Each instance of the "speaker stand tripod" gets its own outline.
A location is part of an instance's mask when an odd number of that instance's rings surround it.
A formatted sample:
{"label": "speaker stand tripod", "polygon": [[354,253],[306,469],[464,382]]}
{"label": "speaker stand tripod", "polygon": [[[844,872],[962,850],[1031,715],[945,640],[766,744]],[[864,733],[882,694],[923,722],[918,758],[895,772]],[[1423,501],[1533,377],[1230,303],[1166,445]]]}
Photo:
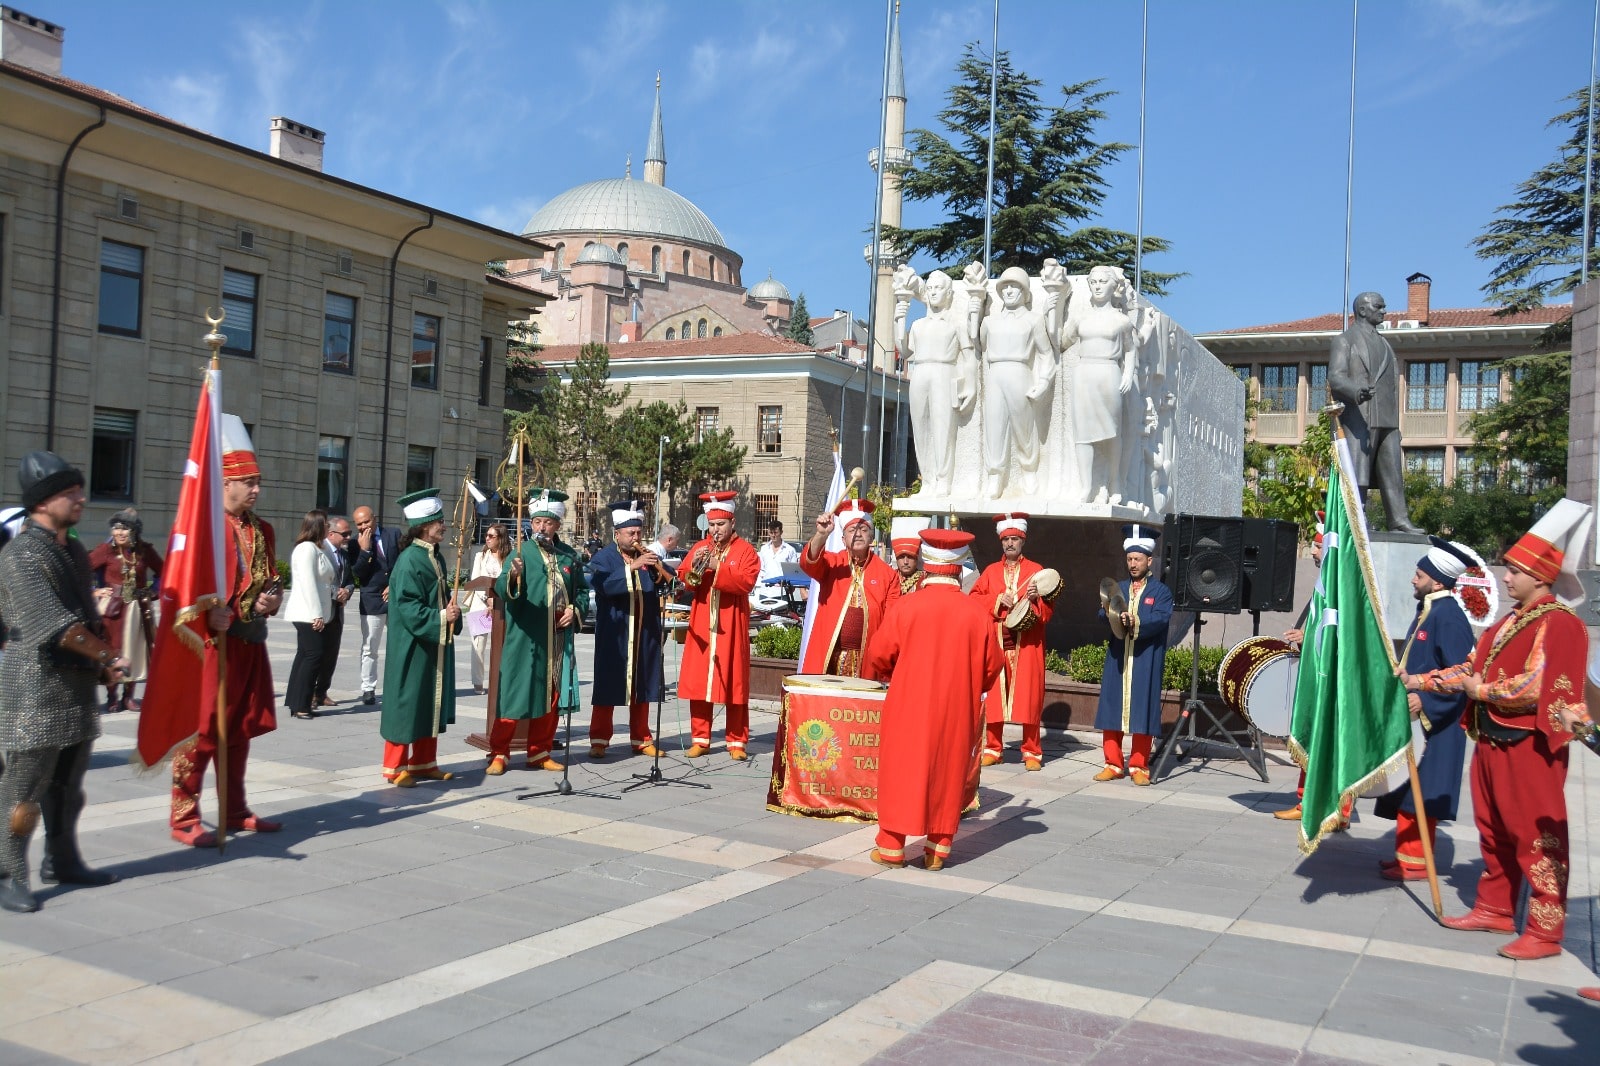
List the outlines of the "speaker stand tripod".
{"label": "speaker stand tripod", "polygon": [[[1191,684],[1178,721],[1163,742],[1160,753],[1154,765],[1152,780],[1162,780],[1174,755],[1182,763],[1202,744],[1219,739],[1224,740],[1257,772],[1263,782],[1269,782],[1260,736],[1252,723],[1243,731],[1226,729],[1208,703],[1199,698],[1200,631],[1204,624],[1203,616],[1197,614],[1193,628]],[[1197,715],[1203,715],[1211,724],[1203,734],[1197,732]],[[1249,738],[1251,745],[1248,750],[1238,741],[1241,734]]]}
{"label": "speaker stand tripod", "polygon": [[523,793],[514,798],[522,800],[553,795],[568,796],[575,794],[615,800],[621,797],[588,790],[575,790],[571,783],[569,774],[572,748],[571,726],[576,707],[564,713],[555,709],[551,713],[562,713],[565,719],[562,770],[561,778],[552,788],[536,792]]}

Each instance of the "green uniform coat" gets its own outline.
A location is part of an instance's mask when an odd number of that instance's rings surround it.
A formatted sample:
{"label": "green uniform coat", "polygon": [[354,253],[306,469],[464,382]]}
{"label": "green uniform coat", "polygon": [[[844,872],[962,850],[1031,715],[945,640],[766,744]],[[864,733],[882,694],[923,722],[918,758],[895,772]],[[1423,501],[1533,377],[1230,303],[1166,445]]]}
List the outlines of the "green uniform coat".
{"label": "green uniform coat", "polygon": [[573,548],[556,539],[550,549],[541,549],[534,539],[525,540],[516,556],[523,560],[523,571],[512,594],[512,568],[508,560],[494,588],[504,606],[507,623],[501,655],[497,715],[506,719],[542,718],[554,706],[562,713],[570,714],[579,706],[579,686],[575,655],[576,624],[563,629],[556,629],[556,615],[549,610],[552,579],[561,581],[568,601],[582,615],[589,593],[579,557]]}
{"label": "green uniform coat", "polygon": [[455,651],[453,639],[463,626],[459,619],[450,627],[441,626],[441,611],[451,600],[437,548],[415,540],[395,560],[389,576],[388,618],[380,732],[384,740],[401,745],[442,734],[455,719]]}

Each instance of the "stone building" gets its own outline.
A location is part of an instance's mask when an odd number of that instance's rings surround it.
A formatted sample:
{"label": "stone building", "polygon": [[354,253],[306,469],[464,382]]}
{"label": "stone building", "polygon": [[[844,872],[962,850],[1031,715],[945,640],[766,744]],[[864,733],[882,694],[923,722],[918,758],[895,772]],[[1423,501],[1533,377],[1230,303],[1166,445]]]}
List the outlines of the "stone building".
{"label": "stone building", "polygon": [[178,123],[104,90],[61,76],[63,29],[9,8],[0,8],[0,348],[0,406],[6,421],[0,457],[10,499],[17,462],[28,451],[49,446],[86,471],[91,495],[83,528],[98,539],[110,514],[132,503],[142,509],[148,538],[162,544],[174,512],[196,404],[208,307],[226,310],[222,403],[251,427],[266,479],[261,511],[290,539],[304,510],[318,505],[342,512],[367,503],[396,519],[394,499],[412,487],[439,483],[453,501],[463,473],[491,469],[503,450],[504,340],[508,318],[525,318],[542,298],[522,287],[484,276],[486,261],[542,255],[545,245],[321,172],[324,133],[281,117],[271,120],[270,153],[259,152]]}
{"label": "stone building", "polygon": [[[1382,328],[1398,359],[1401,379],[1401,429],[1407,466],[1446,484],[1463,475],[1494,479],[1494,471],[1472,472],[1469,451],[1473,442],[1466,426],[1474,414],[1496,404],[1510,386],[1493,364],[1501,359],[1529,352],[1545,329],[1571,315],[1572,305],[1553,305],[1506,316],[1491,308],[1433,309],[1430,305],[1431,278],[1418,272],[1407,278],[1407,296],[1403,308],[1390,307]],[[1259,403],[1252,436],[1266,445],[1298,445],[1328,399],[1327,376],[1330,344],[1347,322],[1338,314],[1328,314],[1300,320],[1221,331],[1196,338],[1250,385]]]}

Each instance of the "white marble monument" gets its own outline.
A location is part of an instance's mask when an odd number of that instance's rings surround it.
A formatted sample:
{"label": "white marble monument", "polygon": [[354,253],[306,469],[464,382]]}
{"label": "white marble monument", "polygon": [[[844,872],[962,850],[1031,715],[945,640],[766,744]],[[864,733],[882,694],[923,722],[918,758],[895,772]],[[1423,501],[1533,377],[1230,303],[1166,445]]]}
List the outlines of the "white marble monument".
{"label": "white marble monument", "polygon": [[[979,264],[971,264],[958,281],[939,271],[923,279],[904,266],[895,274],[896,336],[909,368],[913,440],[924,480],[919,493],[895,500],[897,512],[985,514],[1005,507],[1043,516],[1152,520],[1170,512],[1238,515],[1241,501],[1244,387],[1233,372],[1133,288],[1119,267],[1097,266],[1087,275],[1069,276],[1055,260],[1047,260],[1038,278],[1014,267],[990,281]],[[912,299],[923,301],[928,313],[906,327]]]}

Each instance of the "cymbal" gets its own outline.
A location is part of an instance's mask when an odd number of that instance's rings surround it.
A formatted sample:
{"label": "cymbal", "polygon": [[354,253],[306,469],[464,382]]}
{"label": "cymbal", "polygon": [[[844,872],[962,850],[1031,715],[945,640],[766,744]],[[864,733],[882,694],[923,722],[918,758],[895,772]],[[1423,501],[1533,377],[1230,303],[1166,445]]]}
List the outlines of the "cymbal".
{"label": "cymbal", "polygon": [[1126,639],[1127,631],[1119,616],[1129,608],[1118,584],[1114,579],[1108,577],[1103,579],[1100,585],[1100,594],[1102,605],[1106,612],[1109,624],[1115,637],[1119,639]]}

